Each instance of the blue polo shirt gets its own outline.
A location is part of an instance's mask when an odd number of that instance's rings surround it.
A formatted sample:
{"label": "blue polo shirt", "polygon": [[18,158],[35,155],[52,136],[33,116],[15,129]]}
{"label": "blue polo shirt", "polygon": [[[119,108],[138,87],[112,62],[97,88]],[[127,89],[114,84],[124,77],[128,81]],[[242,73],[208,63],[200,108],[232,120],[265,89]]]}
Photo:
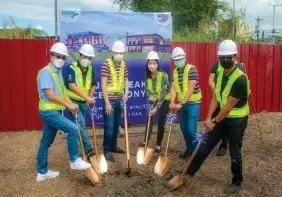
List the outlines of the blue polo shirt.
{"label": "blue polo shirt", "polygon": [[[49,70],[45,66],[40,72],[38,78],[38,82],[37,86],[40,98],[45,101],[50,102],[50,101],[46,94],[45,93],[44,89],[52,89],[57,96],[60,96],[59,91],[55,83],[54,79]],[[62,69],[58,69],[54,67],[50,62],[48,65],[48,66],[52,68],[58,76],[59,80],[60,79],[60,76],[62,76]],[[62,88],[63,89],[65,88],[64,83],[60,80],[59,81]]]}
{"label": "blue polo shirt", "polygon": [[[69,83],[73,83],[77,84],[76,81],[76,76],[73,64],[72,64],[68,65],[68,66],[66,70],[66,75],[64,79],[65,85],[68,90],[69,88]],[[88,66],[84,72],[81,68],[80,65],[79,61],[77,61],[77,64],[79,68],[80,68],[82,72],[82,75],[84,83],[85,83],[88,70]],[[92,67],[92,77],[91,86],[96,86],[97,84],[96,79],[96,75],[94,70]]]}

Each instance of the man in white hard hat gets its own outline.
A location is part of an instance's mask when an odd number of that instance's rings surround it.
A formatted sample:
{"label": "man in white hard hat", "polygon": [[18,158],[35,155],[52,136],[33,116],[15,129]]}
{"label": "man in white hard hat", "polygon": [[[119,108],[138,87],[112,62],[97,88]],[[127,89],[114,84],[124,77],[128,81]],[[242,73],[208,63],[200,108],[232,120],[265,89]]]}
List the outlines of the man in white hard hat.
{"label": "man in white hard hat", "polygon": [[[94,49],[91,44],[85,44],[80,47],[79,53],[79,57],[77,61],[72,63],[67,67],[65,79],[66,91],[71,100],[79,106],[78,113],[78,121],[80,126],[80,130],[84,147],[85,153],[88,159],[95,154],[89,140],[88,132],[86,128],[86,123],[85,118],[89,110],[89,104],[95,104],[94,95],[96,87],[96,79],[95,72],[91,64],[92,61],[95,56]],[[70,110],[66,112],[69,113],[72,121],[74,121],[73,117]]]}
{"label": "man in white hard hat", "polygon": [[62,76],[62,68],[68,55],[66,46],[62,43],[55,43],[50,50],[50,63],[38,72],[37,85],[39,96],[39,114],[43,122],[43,131],[37,157],[37,181],[42,181],[49,178],[54,178],[59,176],[59,172],[48,169],[48,149],[54,141],[56,136],[57,130],[60,130],[67,133],[68,150],[70,161],[70,165],[71,169],[82,170],[88,169],[91,165],[89,163],[85,162],[79,157],[78,144],[78,128],[73,122],[62,116],[62,110],[67,108],[74,113],[77,113],[78,106],[71,101],[67,95]]}
{"label": "man in white hard hat", "polygon": [[128,78],[128,72],[126,64],[123,60],[125,49],[125,44],[121,41],[115,41],[112,47],[113,54],[112,58],[107,59],[102,66],[101,71],[101,84],[104,102],[103,101],[104,109],[104,144],[103,142],[105,159],[113,162],[115,160],[111,153],[124,153],[125,151],[121,149],[117,146],[117,138],[119,131],[119,125],[122,111],[121,102],[126,102],[128,98],[128,91],[129,87]]}
{"label": "man in white hard hat", "polygon": [[[223,192],[229,195],[238,192],[239,192],[243,189],[242,185],[243,179],[243,171],[241,149],[242,149],[244,133],[248,123],[249,106],[248,99],[250,92],[250,87],[248,78],[235,64],[234,52],[234,47],[227,48],[224,50],[219,50],[220,62],[222,69],[216,73],[215,80],[215,88],[206,119],[204,123],[207,132],[209,132],[207,140],[200,148],[195,158],[192,162],[186,173],[192,176],[197,172],[209,154],[218,143],[222,136],[228,134],[229,146],[229,150],[231,159],[232,183]],[[213,119],[213,115],[218,106],[220,107],[220,111]],[[230,41],[223,41],[222,45],[232,44]]]}
{"label": "man in white hard hat", "polygon": [[[178,110],[178,114],[180,126],[182,132],[185,140],[186,147],[186,151],[178,156],[182,159],[186,159],[191,156],[196,144],[194,142],[196,138],[197,126],[200,110],[200,105],[202,96],[201,91],[199,84],[199,79],[198,72],[195,66],[188,64],[186,59],[186,55],[182,48],[178,47],[173,49],[171,57],[176,67],[173,72],[172,81],[171,91],[170,108]],[[178,101],[177,105],[174,103],[176,98],[177,95]]]}
{"label": "man in white hard hat", "polygon": [[[222,42],[221,42],[218,49],[218,53],[219,59],[224,55],[233,55],[236,67],[243,71],[243,64],[240,64],[236,59],[237,54],[238,52],[236,43],[231,40],[226,40]],[[220,63],[220,61],[218,61],[213,67],[210,74],[209,79],[209,84],[210,88],[214,91],[215,85],[215,77],[218,72],[223,69],[223,68]],[[223,136],[221,140],[221,144],[219,145],[219,149],[217,153],[217,156],[221,156],[225,155],[228,145],[228,136],[227,134]],[[219,106],[213,115],[214,118],[219,112],[220,110]]]}

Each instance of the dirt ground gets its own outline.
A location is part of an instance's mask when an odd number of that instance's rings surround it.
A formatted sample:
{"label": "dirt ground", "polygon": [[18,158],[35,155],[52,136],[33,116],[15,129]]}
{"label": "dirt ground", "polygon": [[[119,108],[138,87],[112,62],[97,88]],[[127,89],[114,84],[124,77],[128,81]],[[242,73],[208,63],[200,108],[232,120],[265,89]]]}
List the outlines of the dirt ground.
{"label": "dirt ground", "polygon": [[[27,131],[23,132],[0,132],[0,196],[7,197],[16,197],[20,196],[27,197],[33,196],[52,197],[58,196],[63,197],[85,196],[113,197],[117,196],[126,197],[155,197],[159,196],[166,197],[180,196],[209,197],[225,196],[223,192],[224,187],[231,182],[230,161],[229,154],[220,158],[215,155],[216,148],[210,155],[194,178],[185,178],[185,184],[175,191],[169,191],[165,186],[171,178],[178,174],[173,170],[177,166],[183,166],[185,162],[178,160],[178,155],[185,148],[183,137],[179,131],[173,132],[169,152],[169,157],[174,161],[169,171],[165,177],[160,178],[153,173],[156,162],[159,156],[154,152],[152,162],[147,166],[141,166],[136,164],[136,155],[138,143],[143,139],[143,135],[135,136],[130,136],[130,146],[132,169],[132,173],[128,178],[124,173],[126,168],[125,161],[126,155],[113,155],[116,159],[116,163],[109,163],[109,172],[101,177],[100,183],[95,186],[91,184],[82,172],[70,170],[67,153],[66,140],[61,138],[58,134],[54,143],[49,150],[49,168],[55,170],[59,170],[61,174],[58,178],[37,183],[35,180],[36,176],[36,155],[41,135],[41,131]],[[232,196],[275,197],[282,197],[282,113],[263,113],[256,116],[251,116],[249,120],[249,125],[245,137],[243,151],[244,191]],[[262,145],[256,120],[256,117],[258,117],[262,127],[264,147]],[[143,131],[144,127],[131,127],[129,131]],[[119,146],[125,148],[125,138],[119,138]],[[156,135],[153,135],[150,145],[153,149],[156,139]],[[100,137],[98,141],[100,151],[102,144],[102,140]],[[163,142],[163,146],[166,142],[166,135]],[[198,129],[202,128],[201,122]]]}

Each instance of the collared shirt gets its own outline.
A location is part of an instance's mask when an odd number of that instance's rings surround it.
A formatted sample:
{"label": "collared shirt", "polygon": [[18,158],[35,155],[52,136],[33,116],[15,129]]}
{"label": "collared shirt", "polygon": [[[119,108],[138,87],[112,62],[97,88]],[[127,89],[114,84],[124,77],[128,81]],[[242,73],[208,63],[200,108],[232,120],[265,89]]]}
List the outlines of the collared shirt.
{"label": "collared shirt", "polygon": [[[47,89],[52,89],[57,96],[59,96],[59,90],[57,87],[53,77],[49,70],[46,67],[42,69],[39,75],[38,81],[38,85],[37,86],[40,98],[44,100],[45,101],[50,102],[50,100],[47,96],[44,90]],[[62,77],[62,69],[59,69],[55,68],[53,64],[49,63],[48,66],[52,68],[58,76],[58,78]],[[60,79],[59,82],[63,90],[65,88],[63,83]]]}
{"label": "collared shirt", "polygon": [[[64,80],[66,88],[69,89],[69,83],[74,83],[78,84],[76,82],[76,76],[75,72],[74,67],[71,63],[70,66],[69,64],[66,70],[66,75]],[[87,68],[84,72],[80,66],[80,64],[78,60],[77,62],[77,66],[81,69],[82,73],[82,75],[84,83],[85,83],[88,70],[88,66]],[[96,81],[96,76],[95,71],[92,67],[92,77],[91,86],[96,86],[97,82]]]}

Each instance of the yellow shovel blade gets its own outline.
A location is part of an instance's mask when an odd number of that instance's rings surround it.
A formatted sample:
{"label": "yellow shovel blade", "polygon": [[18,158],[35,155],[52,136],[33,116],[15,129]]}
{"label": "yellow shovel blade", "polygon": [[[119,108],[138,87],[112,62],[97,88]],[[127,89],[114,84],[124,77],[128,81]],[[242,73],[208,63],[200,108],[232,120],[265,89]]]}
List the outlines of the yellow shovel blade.
{"label": "yellow shovel blade", "polygon": [[85,170],[84,169],[84,173],[88,178],[94,185],[99,182],[99,178],[97,174],[93,169],[91,166],[90,168],[89,168]]}
{"label": "yellow shovel blade", "polygon": [[183,177],[184,176],[178,175],[176,176],[169,181],[168,185],[167,185],[169,189],[173,190],[177,188],[183,184]]}
{"label": "yellow shovel blade", "polygon": [[107,172],[108,170],[108,165],[106,160],[103,154],[97,154],[95,155],[100,168],[100,170],[102,174]]}
{"label": "yellow shovel blade", "polygon": [[168,157],[159,157],[158,161],[155,167],[155,173],[162,177],[166,174],[172,162]]}
{"label": "yellow shovel blade", "polygon": [[101,174],[101,172],[98,160],[97,159],[95,154],[94,156],[90,157],[90,162],[93,168],[96,172],[97,174]]}
{"label": "yellow shovel blade", "polygon": [[145,154],[144,159],[144,163],[142,164],[147,165],[148,165],[151,160],[153,151],[153,149],[149,148],[147,148]]}
{"label": "yellow shovel blade", "polygon": [[137,163],[139,164],[143,164],[144,162],[145,151],[144,147],[139,147],[138,150],[137,155],[136,159],[137,157]]}

